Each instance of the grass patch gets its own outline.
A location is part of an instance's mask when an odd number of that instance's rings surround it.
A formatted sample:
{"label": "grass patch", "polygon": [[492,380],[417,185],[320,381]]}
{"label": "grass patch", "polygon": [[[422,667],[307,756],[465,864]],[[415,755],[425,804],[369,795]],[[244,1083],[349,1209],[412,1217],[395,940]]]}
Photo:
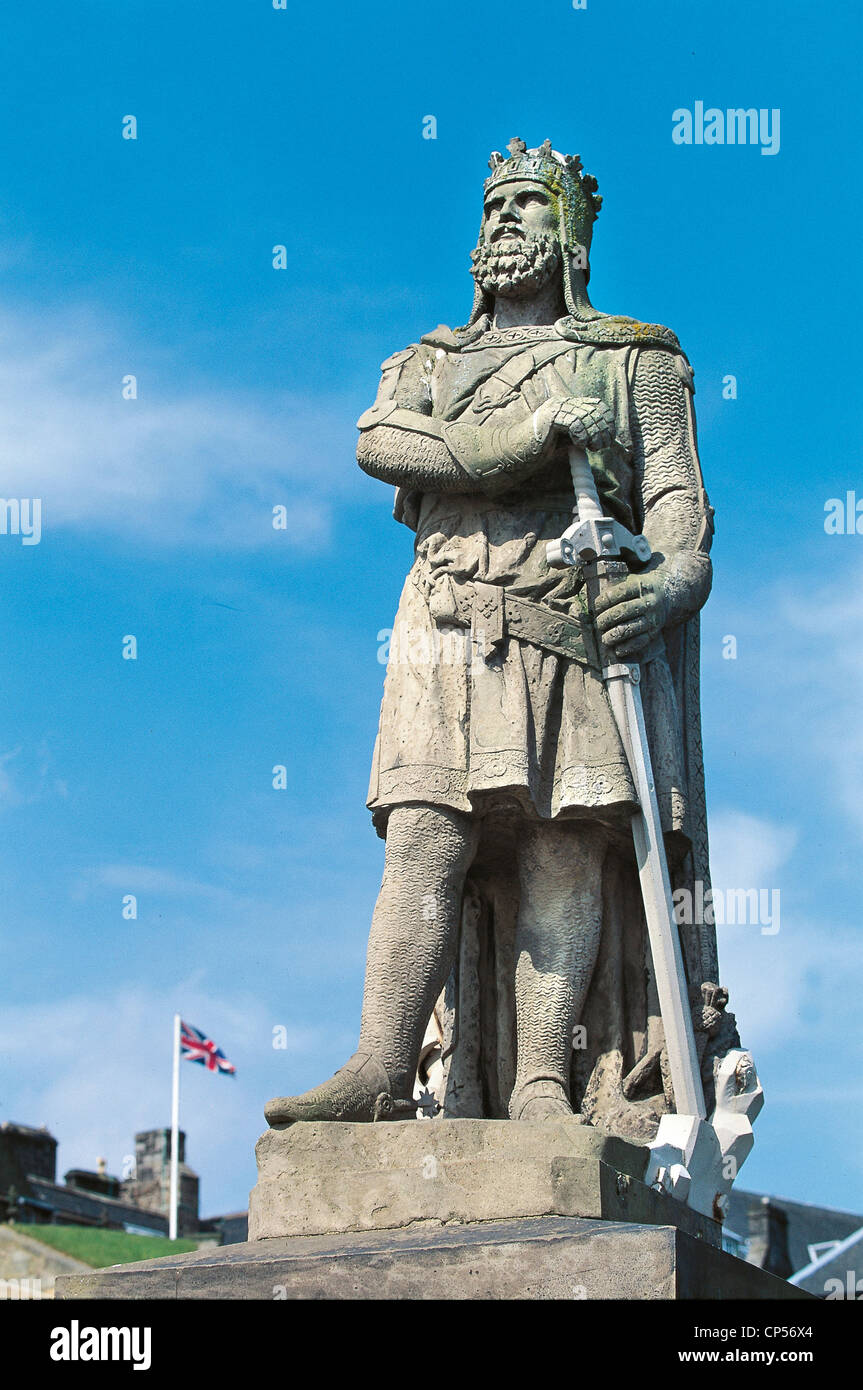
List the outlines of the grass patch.
{"label": "grass patch", "polygon": [[33,1239],[95,1268],[128,1263],[194,1251],[199,1247],[197,1241],[186,1239],[171,1241],[163,1237],[131,1234],[122,1231],[108,1230],[93,1227],[27,1224],[14,1224],[13,1228],[16,1232]]}

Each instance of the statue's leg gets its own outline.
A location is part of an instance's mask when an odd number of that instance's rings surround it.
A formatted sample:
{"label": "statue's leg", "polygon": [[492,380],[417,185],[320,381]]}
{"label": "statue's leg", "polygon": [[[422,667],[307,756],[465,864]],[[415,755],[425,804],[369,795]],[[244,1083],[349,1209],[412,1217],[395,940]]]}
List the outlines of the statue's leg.
{"label": "statue's leg", "polygon": [[573,1112],[569,1099],[569,1075],[573,1029],[582,1013],[599,945],[602,916],[602,867],[607,843],[604,829],[587,821],[564,825],[546,823],[526,827],[519,844],[520,904],[516,935],[517,1074],[508,1112],[513,1119],[540,1119]]}
{"label": "statue's leg", "polygon": [[477,828],[469,816],[442,807],[417,805],[396,807],[391,813],[387,830],[385,870],[370,933],[359,1049],[378,1057],[386,1068],[396,1095],[408,1096],[412,1093],[420,1047],[432,1010],[451,969],[457,942],[464,881],[476,850]]}
{"label": "statue's leg", "polygon": [[419,1053],[428,1020],[454,960],[465,877],[476,851],[477,826],[468,815],[442,807],[419,804],[394,807],[388,820],[384,874],[370,930],[360,1039],[357,1054],[329,1081],[301,1096],[274,1099],[264,1110],[270,1124],[285,1124],[300,1120],[372,1120],[376,1097],[384,1093],[396,1098],[408,1098],[412,1093]]}

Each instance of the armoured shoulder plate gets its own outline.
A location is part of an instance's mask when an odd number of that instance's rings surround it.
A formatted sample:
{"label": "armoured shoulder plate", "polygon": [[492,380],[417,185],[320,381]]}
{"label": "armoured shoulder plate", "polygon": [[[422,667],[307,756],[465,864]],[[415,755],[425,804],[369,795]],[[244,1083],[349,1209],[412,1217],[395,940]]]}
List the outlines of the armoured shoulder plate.
{"label": "armoured shoulder plate", "polygon": [[383,422],[398,408],[396,400],[390,400],[379,403],[375,403],[360,416],[356,423],[356,427],[361,431],[372,427]]}
{"label": "armoured shoulder plate", "polygon": [[413,410],[400,407],[395,399],[375,404],[361,415],[357,422],[357,428],[362,431],[386,422],[391,427],[438,439],[441,437],[442,428],[440,420]]}
{"label": "armoured shoulder plate", "polygon": [[452,351],[458,350],[459,344],[452,330],[446,325],[440,324],[435,329],[421,337],[421,344]]}
{"label": "armoured shoulder plate", "polygon": [[382,372],[398,366],[410,359],[418,349],[418,345],[410,345],[410,346],[391,355],[380,364],[380,368]]}
{"label": "armoured shoulder plate", "polygon": [[558,320],[554,327],[560,336],[570,341],[593,345],[659,347],[681,352],[679,340],[671,330],[661,325],[644,323],[627,316],[610,315],[591,320],[582,320],[570,315]]}

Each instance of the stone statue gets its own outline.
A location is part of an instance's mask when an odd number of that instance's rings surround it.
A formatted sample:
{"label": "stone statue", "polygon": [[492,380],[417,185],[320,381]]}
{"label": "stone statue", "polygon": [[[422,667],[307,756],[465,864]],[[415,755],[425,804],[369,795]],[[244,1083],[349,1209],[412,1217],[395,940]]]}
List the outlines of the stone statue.
{"label": "stone statue", "polygon": [[[273,1127],[303,1120],[366,1121],[417,1113],[416,1084],[434,1087],[421,1101],[447,1116],[539,1120],[572,1115],[625,1139],[648,1144],[675,1105],[629,825],[638,804],[631,771],[600,672],[600,642],[620,660],[640,662],[644,711],[672,887],[705,893],[709,880],[699,709],[699,611],[710,592],[712,519],[697,456],[691,367],[670,329],[595,310],[588,295],[590,236],[602,201],[579,159],[512,140],[508,155],[492,154],[474,263],[475,303],[465,327],[439,327],[384,362],[377,400],[359,420],[359,467],[396,488],[395,517],[416,532],[415,554],[395,619],[368,802],[378,833],[386,839],[385,871],[371,927],[359,1049],[331,1080],[301,1096],[270,1101],[265,1114]],[[587,451],[605,513],[649,541],[653,557],[588,604],[582,567],[550,568],[545,549],[571,521],[574,494],[567,453],[573,444]],[[714,928],[698,921],[680,932],[708,1111],[718,1062],[740,1043],[718,976]]]}

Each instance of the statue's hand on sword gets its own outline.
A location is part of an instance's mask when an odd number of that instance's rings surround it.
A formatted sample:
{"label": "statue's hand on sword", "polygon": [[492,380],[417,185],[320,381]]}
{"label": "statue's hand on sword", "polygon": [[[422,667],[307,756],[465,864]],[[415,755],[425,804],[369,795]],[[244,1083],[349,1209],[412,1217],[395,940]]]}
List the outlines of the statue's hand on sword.
{"label": "statue's hand on sword", "polygon": [[554,427],[561,432],[567,434],[572,443],[580,447],[594,451],[602,450],[613,442],[615,434],[615,421],[613,413],[603,400],[593,397],[563,397],[557,407],[554,418]]}
{"label": "statue's hand on sword", "polygon": [[600,590],[594,601],[595,622],[598,634],[603,644],[612,648],[616,657],[622,661],[638,661],[662,630],[668,621],[669,603],[661,573],[654,571],[630,576],[620,581],[609,583]]}
{"label": "statue's hand on sword", "polygon": [[602,399],[594,397],[571,397],[560,394],[551,396],[542,402],[535,414],[542,425],[568,437],[572,443],[582,448],[599,451],[612,443],[615,435],[615,422],[613,413]]}

